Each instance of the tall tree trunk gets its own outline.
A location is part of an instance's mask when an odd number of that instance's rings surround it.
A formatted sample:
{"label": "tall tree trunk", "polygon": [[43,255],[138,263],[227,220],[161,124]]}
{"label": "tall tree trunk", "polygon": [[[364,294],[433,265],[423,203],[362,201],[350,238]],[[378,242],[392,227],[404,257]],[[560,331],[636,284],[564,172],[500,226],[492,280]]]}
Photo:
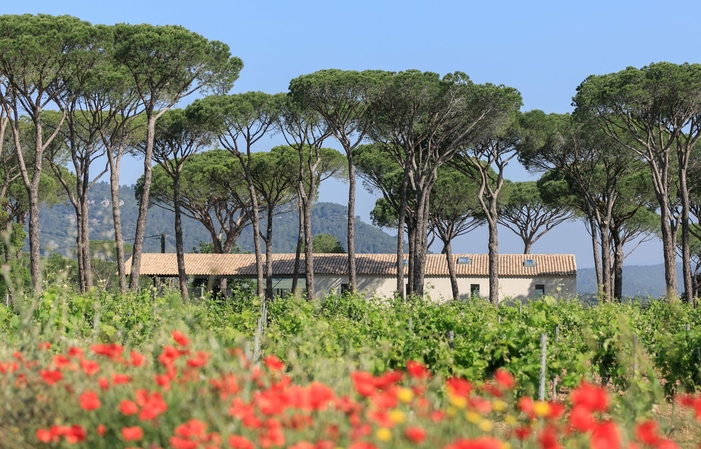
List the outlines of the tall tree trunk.
{"label": "tall tree trunk", "polygon": [[494,305],[499,305],[499,268],[498,233],[497,222],[493,217],[488,219],[488,228],[489,232],[488,243],[489,283],[489,300]]}
{"label": "tall tree trunk", "polygon": [[601,249],[602,274],[603,296],[602,295],[603,302],[608,302],[612,297],[612,293],[611,289],[612,285],[611,278],[612,269],[611,256],[611,248],[610,231],[608,223],[605,221],[600,223]]}
{"label": "tall tree trunk", "polygon": [[266,298],[270,300],[273,299],[273,263],[272,259],[273,241],[273,218],[274,208],[269,204],[267,214],[267,225],[265,241],[266,245],[266,265],[265,269],[266,283]]}
{"label": "tall tree trunk", "polygon": [[612,229],[611,233],[613,242],[614,249],[613,272],[613,298],[618,301],[622,300],[623,276],[623,258],[624,260],[623,244],[620,237],[620,229]]}
{"label": "tall tree trunk", "polygon": [[[409,177],[409,171],[405,168],[400,191],[400,204],[397,230],[398,234],[397,236],[396,267],[397,271],[396,276],[397,288],[396,292],[401,298],[405,298],[412,293],[410,290],[411,285],[405,289],[404,274],[405,270],[404,265],[404,235],[406,218],[407,198],[407,192]],[[411,260],[412,253],[412,249],[410,244],[408,259]],[[409,240],[411,243],[411,236]]]}
{"label": "tall tree trunk", "polygon": [[670,222],[670,214],[667,205],[667,201],[664,201],[664,206],[660,208],[661,233],[663,248],[663,256],[665,271],[666,297],[668,301],[678,299],[678,292],[676,274],[676,229],[673,228]]}
{"label": "tall tree trunk", "polygon": [[36,295],[40,294],[42,289],[41,283],[40,260],[39,224],[39,211],[38,188],[38,182],[33,182],[27,189],[30,204],[29,211],[29,232],[30,254],[30,270],[33,288]]}
{"label": "tall tree trunk", "polygon": [[152,114],[148,117],[146,137],[146,146],[144,156],[144,172],[143,195],[139,206],[139,210],[136,227],[132,257],[132,262],[129,285],[130,289],[135,290],[138,288],[139,284],[141,257],[143,250],[143,245],[148,207],[152,174],[152,168],[151,166],[153,154],[154,136],[156,117]]}
{"label": "tall tree trunk", "polygon": [[424,296],[425,263],[427,251],[428,207],[429,207],[428,194],[429,189],[427,186],[417,187],[416,226],[415,236],[414,263],[412,270],[412,274],[413,292],[419,296]]}
{"label": "tall tree trunk", "polygon": [[292,284],[291,289],[294,296],[297,292],[297,287],[299,275],[299,271],[301,255],[301,251],[302,241],[304,230],[304,219],[302,207],[302,202],[300,198],[298,210],[299,210],[298,219],[298,232],[293,271]]}
{"label": "tall tree trunk", "polygon": [[82,256],[84,259],[83,267],[85,271],[84,280],[85,278],[85,290],[88,291],[93,287],[92,266],[91,254],[89,245],[90,239],[89,202],[88,193],[90,185],[89,182],[89,170],[85,164],[83,164],[83,181],[77,186],[80,190],[78,198],[79,206],[82,210],[82,237],[80,234],[82,249]]}
{"label": "tall tree trunk", "polygon": [[600,251],[598,236],[598,229],[596,225],[595,220],[591,212],[588,217],[590,233],[592,244],[593,258],[595,266],[595,270],[597,287],[597,291],[598,295],[603,295],[603,278],[601,266]]}
{"label": "tall tree trunk", "polygon": [[304,230],[305,252],[305,270],[307,294],[307,298],[310,302],[314,297],[315,292],[314,283],[313,258],[313,242],[311,216],[311,201],[316,187],[312,176],[310,182],[310,189],[306,199],[302,201],[304,216]]}
{"label": "tall tree trunk", "polygon": [[183,241],[182,218],[180,202],[181,202],[180,181],[180,173],[176,171],[173,181],[173,195],[175,219],[174,227],[176,244],[176,254],[178,270],[179,288],[180,286],[181,296],[184,302],[189,302],[187,283],[187,276],[185,268]]}
{"label": "tall tree trunk", "polygon": [[256,190],[250,175],[250,170],[247,169],[247,173],[249,193],[251,197],[252,205],[252,214],[253,236],[256,265],[256,281],[257,285],[256,289],[256,293],[259,298],[264,298],[264,288],[262,252],[260,242],[260,228],[259,219],[258,202],[256,194]]}
{"label": "tall tree trunk", "polygon": [[79,281],[78,289],[83,294],[86,290],[86,284],[84,263],[85,259],[84,255],[83,236],[84,229],[83,210],[80,203],[74,204],[76,215],[76,226],[77,232],[76,239],[76,243],[78,271],[78,283]]}
{"label": "tall tree trunk", "polygon": [[682,234],[681,238],[682,254],[682,265],[683,279],[685,291],[685,300],[695,307],[695,297],[693,293],[693,288],[692,277],[690,240],[691,236],[689,230],[690,201],[687,178],[687,171],[685,165],[683,168],[681,165],[686,159],[680,161],[679,173],[680,193],[682,209],[681,213],[680,222]]}
{"label": "tall tree trunk", "polygon": [[355,205],[355,192],[356,188],[355,171],[353,160],[352,151],[347,151],[349,179],[348,217],[347,254],[348,252],[348,287],[351,292],[355,292],[357,283],[356,278],[356,267],[355,252],[354,237]]}
{"label": "tall tree trunk", "polygon": [[443,252],[446,256],[451,286],[453,298],[456,302],[460,298],[459,289],[456,272],[455,266],[455,262],[453,259],[452,248],[449,240],[443,240],[444,246]]}
{"label": "tall tree trunk", "polygon": [[90,247],[89,243],[90,239],[89,235],[90,231],[89,212],[89,208],[87,194],[87,190],[79,200],[79,204],[82,209],[82,236],[79,238],[82,238],[82,257],[84,258],[83,267],[85,273],[84,277],[85,281],[85,290],[88,291],[93,287],[92,266]]}
{"label": "tall tree trunk", "polygon": [[107,151],[108,160],[110,167],[110,190],[112,206],[113,223],[115,235],[114,235],[116,250],[116,254],[119,288],[121,294],[125,294],[127,287],[126,280],[124,245],[121,223],[121,212],[119,204],[119,174],[121,159],[121,147],[117,155],[113,155],[111,151]]}

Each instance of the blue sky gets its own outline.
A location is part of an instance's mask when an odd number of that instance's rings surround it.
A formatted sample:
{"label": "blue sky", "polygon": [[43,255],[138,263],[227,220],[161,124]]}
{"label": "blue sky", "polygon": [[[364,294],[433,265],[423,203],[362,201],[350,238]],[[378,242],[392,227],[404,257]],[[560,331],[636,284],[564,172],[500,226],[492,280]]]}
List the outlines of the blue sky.
{"label": "blue sky", "polygon": [[[232,53],[243,60],[244,68],[233,92],[256,90],[272,93],[286,91],[291,78],[325,68],[398,70],[416,69],[443,74],[459,70],[468,74],[475,82],[503,84],[517,88],[523,96],[524,111],[534,109],[561,113],[571,111],[571,99],[578,84],[588,75],[619,71],[628,66],[640,67],[653,62],[699,62],[701,54],[697,20],[698,2],[688,0],[657,1],[501,1],[483,2],[451,0],[419,1],[290,1],[162,0],[102,2],[82,0],[35,0],[2,5],[2,14],[40,13],[72,15],[95,24],[134,23],[177,24],[229,45]],[[579,267],[593,266],[588,236],[580,223],[562,225],[535,244],[534,252],[576,254]],[[642,244],[627,260],[627,264],[661,264],[661,247],[658,241]],[[455,242],[454,252],[486,252],[486,231],[479,230]],[[320,199],[345,204],[347,185],[331,183],[322,187]],[[519,239],[503,228],[500,232],[500,251],[506,253],[522,252]],[[375,199],[359,187],[357,213],[367,222]],[[133,183],[138,176],[139,163],[126,163],[122,178],[125,183]],[[509,166],[506,175],[511,180],[533,179],[520,166]],[[281,142],[279,137],[259,143],[261,151]]]}

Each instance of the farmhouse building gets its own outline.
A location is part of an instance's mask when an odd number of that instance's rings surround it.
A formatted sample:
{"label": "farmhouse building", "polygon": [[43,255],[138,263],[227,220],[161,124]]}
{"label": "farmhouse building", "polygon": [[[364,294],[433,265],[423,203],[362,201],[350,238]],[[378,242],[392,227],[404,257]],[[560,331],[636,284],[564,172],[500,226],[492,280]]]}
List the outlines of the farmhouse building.
{"label": "farmhouse building", "polygon": [[[572,297],[576,295],[576,265],[574,255],[516,254],[500,254],[499,259],[499,299],[525,299],[548,295],[559,297]],[[256,279],[255,256],[251,254],[185,254],[185,270],[190,279],[213,279],[223,277],[231,279]],[[357,290],[367,295],[390,296],[396,291],[396,254],[356,254]],[[489,297],[488,256],[484,254],[461,254],[453,255],[461,298],[474,296]],[[342,291],[347,287],[347,254],[318,254],[314,256],[315,292],[320,297],[333,290]],[[426,260],[425,293],[436,301],[453,298],[446,258],[443,254],[428,254]],[[153,277],[178,277],[176,254],[146,253],[142,255],[140,275]],[[273,276],[276,293],[280,294],[290,290],[295,254],[275,254],[273,258]],[[300,284],[304,289],[304,259],[300,263]],[[127,267],[132,265],[129,259]]]}

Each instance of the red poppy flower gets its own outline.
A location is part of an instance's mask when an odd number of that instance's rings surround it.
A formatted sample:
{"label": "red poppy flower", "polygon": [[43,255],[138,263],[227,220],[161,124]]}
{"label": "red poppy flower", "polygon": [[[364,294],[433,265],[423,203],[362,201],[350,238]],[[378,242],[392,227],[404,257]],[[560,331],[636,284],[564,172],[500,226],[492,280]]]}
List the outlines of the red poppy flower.
{"label": "red poppy flower", "polygon": [[468,405],[477,411],[482,414],[486,414],[492,411],[492,403],[488,400],[484,398],[480,397],[474,397],[469,399]]}
{"label": "red poppy flower", "polygon": [[459,396],[466,398],[468,397],[472,389],[472,384],[467,380],[455,377],[453,377],[446,380],[446,386],[449,393],[454,395]]}
{"label": "red poppy flower", "polygon": [[590,439],[591,447],[593,449],[616,449],[620,448],[620,439],[616,425],[610,421],[605,421],[597,424],[593,429]]}
{"label": "red poppy flower", "polygon": [[495,373],[495,380],[497,384],[506,389],[513,389],[515,385],[515,379],[507,370],[503,368],[499,368]]}
{"label": "red poppy flower", "polygon": [[49,350],[51,347],[51,343],[49,342],[41,342],[37,344],[39,350]]}
{"label": "red poppy flower", "polygon": [[154,375],[155,382],[162,388],[166,391],[169,391],[170,387],[171,376],[167,374],[162,374],[164,375],[155,374],[157,375]]}
{"label": "red poppy flower", "polygon": [[116,361],[120,358],[123,351],[123,346],[116,344],[96,344],[91,346],[91,350],[97,355],[102,355]]}
{"label": "red poppy flower", "polygon": [[99,364],[97,362],[89,360],[84,359],[80,361],[80,365],[86,375],[91,376],[99,372],[100,368]]}
{"label": "red poppy flower", "polygon": [[351,379],[355,388],[356,392],[362,396],[368,397],[374,394],[376,390],[375,381],[374,377],[369,373],[361,371],[356,371],[351,373]]}
{"label": "red poppy flower", "polygon": [[83,355],[83,351],[81,348],[77,347],[70,347],[68,351],[68,356],[74,358],[82,359]]}
{"label": "red poppy flower", "polygon": [[384,390],[396,384],[402,379],[403,375],[401,371],[393,370],[385,373],[375,378],[375,385],[377,389]]}
{"label": "red poppy flower", "polygon": [[332,389],[322,383],[316,382],[312,382],[307,389],[309,405],[312,410],[322,410],[330,402],[334,399],[334,393]]}
{"label": "red poppy flower", "polygon": [[518,408],[527,415],[531,419],[535,417],[534,410],[534,402],[532,398],[527,396],[524,396],[518,399]]}
{"label": "red poppy flower", "polygon": [[40,374],[43,380],[49,385],[53,385],[57,382],[63,378],[61,371],[57,370],[40,370]]}
{"label": "red poppy flower", "polygon": [[127,441],[140,441],[143,437],[143,432],[142,428],[138,426],[132,427],[122,427],[121,431],[123,438]]}
{"label": "red poppy flower", "polygon": [[98,385],[99,385],[101,389],[106,390],[110,387],[109,382],[105,377],[100,377],[98,380]]}
{"label": "red poppy flower", "polygon": [[413,360],[408,360],[406,364],[407,371],[412,378],[417,379],[428,379],[431,375],[430,371],[422,364]]}
{"label": "red poppy flower", "polygon": [[575,406],[582,406],[591,411],[598,411],[603,412],[608,409],[608,396],[606,391],[604,388],[593,385],[584,381],[583,380],[579,387],[572,391],[570,395],[571,400]]}
{"label": "red poppy flower", "polygon": [[650,420],[641,423],[636,426],[635,433],[638,440],[643,443],[649,445],[656,445],[660,438],[657,427],[657,422]]}
{"label": "red poppy flower", "polygon": [[656,449],[679,449],[678,445],[673,441],[671,440],[665,439],[661,439],[657,444]]}
{"label": "red poppy flower", "polygon": [[172,346],[167,345],[163,347],[163,352],[159,355],[158,360],[164,367],[168,368],[173,367],[174,362],[184,353]]}
{"label": "red poppy flower", "polygon": [[177,344],[181,346],[185,346],[189,345],[189,339],[182,333],[180,331],[174,330],[171,334],[173,339]]}
{"label": "red poppy flower", "polygon": [[199,420],[195,419],[191,419],[191,420],[185,423],[178,426],[175,430],[175,434],[182,437],[191,439],[194,437],[200,437],[204,436],[207,428],[207,424]]}
{"label": "red poppy flower", "polygon": [[564,414],[565,408],[563,404],[559,402],[549,402],[549,412],[546,418],[548,419],[555,420],[559,418]]}
{"label": "red poppy flower", "polygon": [[283,369],[284,367],[284,363],[278,359],[275,355],[270,355],[264,358],[264,362],[267,368],[271,371],[279,371]]}
{"label": "red poppy flower", "polygon": [[70,444],[75,444],[84,441],[86,438],[86,431],[79,425],[74,424],[69,428],[65,431],[64,436],[65,440]]}
{"label": "red poppy flower", "polygon": [[414,443],[418,444],[424,441],[426,437],[426,433],[424,429],[417,427],[410,426],[404,429],[404,435],[406,438]]}
{"label": "red poppy flower", "polygon": [[435,410],[430,413],[430,419],[435,423],[441,422],[445,417],[445,412],[444,412],[440,410]]}
{"label": "red poppy flower", "polygon": [[393,408],[397,405],[398,401],[397,396],[395,389],[377,393],[370,398],[372,402],[376,407],[384,409],[389,409]]}
{"label": "red poppy flower", "polygon": [[198,449],[200,445],[198,441],[193,441],[181,438],[181,437],[174,436],[169,438],[169,442],[174,449]]}
{"label": "red poppy flower", "polygon": [[99,424],[96,429],[96,433],[100,436],[102,437],[103,436],[106,434],[106,426],[103,424]]}
{"label": "red poppy flower", "polygon": [[520,426],[514,429],[514,433],[517,438],[522,441],[529,437],[531,433],[531,428],[527,426]]}
{"label": "red poppy flower", "polygon": [[43,443],[57,442],[59,441],[59,437],[58,435],[54,435],[49,429],[38,429],[36,432],[36,436],[39,441]]}
{"label": "red poppy flower", "polygon": [[206,365],[209,357],[209,353],[202,351],[198,351],[194,358],[188,359],[186,363],[190,367],[197,368],[202,367]]}
{"label": "red poppy flower", "polygon": [[540,434],[538,438],[542,449],[560,449],[561,447],[558,441],[557,430],[551,425],[547,425]]}
{"label": "red poppy flower", "polygon": [[138,408],[137,404],[129,400],[125,399],[123,400],[122,400],[119,407],[119,411],[123,414],[128,416],[131,415],[135,414],[138,412]]}
{"label": "red poppy flower", "polygon": [[255,449],[254,443],[242,436],[234,435],[229,436],[229,444],[232,449]]}
{"label": "red poppy flower", "polygon": [[113,385],[127,384],[131,381],[131,377],[129,375],[123,374],[113,373],[112,376],[112,381]]}
{"label": "red poppy flower", "polygon": [[130,364],[135,367],[139,367],[142,366],[145,360],[145,356],[134,351],[131,351],[130,356]]}
{"label": "red poppy flower", "polygon": [[144,420],[152,420],[167,410],[167,405],[160,393],[156,392],[150,394],[145,390],[141,389],[136,391],[136,401],[142,408],[139,414],[139,419]]}
{"label": "red poppy flower", "polygon": [[575,405],[572,409],[570,413],[569,420],[571,427],[578,431],[583,433],[589,431],[594,427],[596,423],[592,417],[591,412],[586,406],[580,405]]}
{"label": "red poppy flower", "polygon": [[80,407],[83,409],[88,411],[98,409],[100,406],[100,401],[96,393],[92,391],[86,391],[79,396]]}
{"label": "red poppy flower", "polygon": [[59,354],[58,354],[54,356],[53,360],[53,364],[56,368],[61,369],[70,365],[71,364],[71,360],[67,357],[63,355]]}

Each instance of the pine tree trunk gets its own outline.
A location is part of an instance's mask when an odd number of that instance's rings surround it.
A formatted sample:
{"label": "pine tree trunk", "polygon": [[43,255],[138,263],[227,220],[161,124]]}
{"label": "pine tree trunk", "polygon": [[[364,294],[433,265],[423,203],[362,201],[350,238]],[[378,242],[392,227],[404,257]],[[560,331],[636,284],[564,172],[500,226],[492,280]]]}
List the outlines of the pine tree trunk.
{"label": "pine tree trunk", "polygon": [[611,243],[609,226],[606,222],[600,223],[601,247],[602,275],[603,297],[602,295],[603,302],[607,302],[611,300],[612,296],[612,282]]}
{"label": "pine tree trunk", "polygon": [[602,296],[603,292],[603,278],[601,266],[601,261],[600,256],[598,234],[598,228],[596,225],[594,217],[590,214],[588,218],[591,235],[592,244],[593,258],[595,266],[595,270],[597,287],[597,294]]}
{"label": "pine tree trunk", "polygon": [[189,299],[187,283],[187,276],[185,267],[183,243],[182,217],[180,204],[181,200],[179,172],[176,172],[173,181],[173,195],[175,219],[174,229],[175,233],[176,249],[176,254],[178,270],[179,285],[183,301],[187,303]]}
{"label": "pine tree trunk", "polygon": [[[81,244],[82,248],[82,256],[84,260],[83,264],[85,284],[85,291],[89,290],[93,287],[92,264],[90,248],[89,244],[90,240],[90,229],[88,195],[88,184],[86,184],[84,179],[82,187],[83,187],[83,191],[79,198],[79,205],[82,210],[82,237],[79,232],[79,236],[82,240]],[[86,178],[90,175],[86,170],[85,177]]]}
{"label": "pine tree trunk", "polygon": [[676,230],[673,230],[669,218],[669,211],[667,207],[666,201],[662,201],[666,204],[660,208],[661,232],[661,236],[663,247],[663,256],[665,271],[666,299],[672,301],[678,298],[678,292],[676,274],[677,263],[676,262]]}
{"label": "pine tree trunk", "polygon": [[[27,189],[30,204],[29,211],[29,233],[30,255],[30,270],[33,288],[36,295],[40,294],[42,290],[41,282],[40,261],[39,221],[38,182],[33,182]],[[38,180],[38,176],[34,175]]]}
{"label": "pine tree trunk", "polygon": [[682,256],[682,270],[685,293],[685,300],[690,304],[695,305],[695,297],[693,293],[693,285],[692,280],[690,240],[691,236],[689,230],[689,221],[690,202],[687,178],[687,170],[680,166],[679,169],[679,178],[681,203],[682,207],[680,222],[682,234],[681,236]]}
{"label": "pine tree trunk", "polygon": [[270,300],[273,299],[273,262],[272,258],[273,250],[273,218],[274,208],[270,204],[267,213],[267,225],[265,242],[266,244],[266,265],[265,269],[266,283],[266,298]]}
{"label": "pine tree trunk", "polygon": [[76,244],[78,272],[78,283],[79,281],[78,289],[83,294],[86,290],[86,284],[84,263],[85,259],[84,255],[83,238],[84,227],[83,210],[80,203],[74,204],[74,209],[76,213],[76,227],[77,231],[76,240]]}
{"label": "pine tree trunk", "polygon": [[302,241],[304,229],[304,221],[302,207],[302,202],[300,198],[298,212],[299,210],[298,219],[298,232],[293,271],[291,290],[293,295],[297,295],[297,287],[299,275],[300,260],[301,256],[301,251]]}
{"label": "pine tree trunk", "polygon": [[614,246],[613,274],[613,298],[618,301],[622,300],[623,274],[623,260],[624,258],[623,245],[620,238],[620,231],[616,229],[612,231],[612,238]]}
{"label": "pine tree trunk", "polygon": [[[396,292],[402,298],[406,298],[406,296],[411,294],[410,288],[405,289],[404,274],[405,270],[404,265],[404,236],[406,216],[407,194],[409,175],[408,169],[405,168],[400,193],[400,204],[397,231],[397,249],[396,254],[397,258],[396,263],[396,267],[397,271],[396,276],[397,287]],[[412,249],[410,245],[408,258],[411,259],[412,253]],[[409,240],[411,243],[411,238]]]}
{"label": "pine tree trunk", "polygon": [[424,293],[425,265],[427,250],[428,207],[428,188],[422,185],[422,188],[417,188],[416,218],[415,243],[412,272],[413,293],[419,296],[423,297]]}
{"label": "pine tree trunk", "polygon": [[108,159],[110,166],[110,188],[112,207],[113,222],[115,237],[117,267],[119,280],[119,289],[121,294],[125,294],[127,287],[124,255],[124,243],[121,224],[121,212],[119,204],[119,173],[121,154],[117,155],[116,159],[108,150]]}
{"label": "pine tree trunk", "polygon": [[307,198],[302,202],[304,214],[304,231],[305,253],[305,270],[307,294],[307,298],[310,302],[314,297],[315,293],[314,282],[313,259],[313,241],[311,217],[311,198],[315,189],[314,181],[310,182],[310,193]]}
{"label": "pine tree trunk", "polygon": [[453,298],[454,302],[460,299],[460,296],[458,283],[455,266],[455,262],[453,259],[452,248],[449,240],[444,242],[444,252],[446,256]]}
{"label": "pine tree trunk", "polygon": [[146,147],[144,157],[144,178],[142,198],[139,207],[139,211],[136,226],[132,258],[129,288],[135,290],[139,287],[139,282],[141,259],[149,201],[150,190],[152,175],[152,169],[151,165],[153,154],[154,134],[156,118],[152,115],[148,119],[146,137]]}
{"label": "pine tree trunk", "polygon": [[489,235],[488,246],[489,280],[489,300],[494,305],[499,305],[499,267],[498,234],[497,221],[493,218],[488,220]]}
{"label": "pine tree trunk", "polygon": [[347,242],[348,264],[348,287],[351,292],[355,292],[357,283],[356,278],[356,271],[355,248],[354,242],[355,216],[355,192],[356,188],[355,171],[352,154],[352,151],[347,152],[348,158],[349,184],[348,215],[348,229]]}
{"label": "pine tree trunk", "polygon": [[[260,242],[260,230],[258,204],[256,190],[250,175],[250,169],[246,167],[246,175],[248,182],[249,193],[252,201],[252,215],[253,237],[256,266],[256,293],[259,298],[264,298],[264,289],[262,252]],[[249,161],[250,159],[250,152],[249,154]]]}

